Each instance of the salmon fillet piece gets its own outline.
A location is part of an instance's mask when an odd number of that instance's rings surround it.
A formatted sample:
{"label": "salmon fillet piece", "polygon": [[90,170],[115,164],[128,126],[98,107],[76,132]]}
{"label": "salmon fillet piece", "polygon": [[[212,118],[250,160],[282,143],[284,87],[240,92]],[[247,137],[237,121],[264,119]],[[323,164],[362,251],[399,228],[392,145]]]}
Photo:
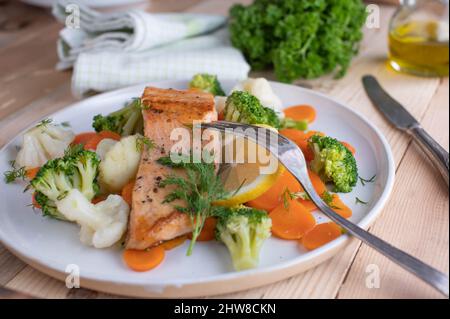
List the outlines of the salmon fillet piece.
{"label": "salmon fillet piece", "polygon": [[214,97],[208,93],[192,91],[181,91],[170,89],[163,89],[148,87],[144,91],[141,101],[144,107],[143,113],[144,123],[144,135],[154,141],[156,147],[151,150],[143,152],[132,196],[132,203],[126,243],[126,248],[142,250],[193,231],[189,216],[174,209],[174,205],[183,205],[184,203],[177,201],[170,203],[162,203],[167,195],[174,190],[174,186],[168,186],[164,188],[159,188],[159,182],[171,174],[184,174],[184,172],[161,165],[156,161],[161,157],[169,155],[172,147],[177,142],[170,139],[171,131],[177,128],[187,128],[183,125],[196,121],[209,122],[217,120],[217,113],[215,109]]}

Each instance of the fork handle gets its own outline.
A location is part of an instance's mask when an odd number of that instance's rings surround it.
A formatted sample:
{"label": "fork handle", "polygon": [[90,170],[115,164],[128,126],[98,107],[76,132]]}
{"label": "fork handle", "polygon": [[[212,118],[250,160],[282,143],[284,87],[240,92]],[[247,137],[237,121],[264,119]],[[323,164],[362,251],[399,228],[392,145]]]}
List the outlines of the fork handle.
{"label": "fork handle", "polygon": [[356,237],[388,258],[406,270],[412,273],[439,291],[447,297],[449,296],[449,278],[444,274],[405,252],[391,245],[385,241],[363,229],[350,221],[342,217],[333,211],[320,197],[315,191],[309,179],[301,177],[304,175],[294,169],[289,169],[291,172],[302,185],[312,200],[317,206],[326,216],[346,230],[350,234]]}

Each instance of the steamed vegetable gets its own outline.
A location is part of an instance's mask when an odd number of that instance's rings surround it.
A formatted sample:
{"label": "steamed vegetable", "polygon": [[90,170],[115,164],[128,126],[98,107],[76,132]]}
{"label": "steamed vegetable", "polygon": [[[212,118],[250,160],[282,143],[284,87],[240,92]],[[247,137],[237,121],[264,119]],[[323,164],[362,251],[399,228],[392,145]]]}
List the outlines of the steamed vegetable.
{"label": "steamed vegetable", "polygon": [[16,158],[15,162],[18,167],[25,167],[30,168],[39,167],[45,164],[49,160],[64,156],[64,151],[73,140],[75,136],[73,132],[59,125],[52,124],[50,120],[44,120],[35,127],[26,132],[23,136],[23,141],[22,146]]}
{"label": "steamed vegetable", "polygon": [[120,191],[129,181],[135,178],[140,161],[141,151],[137,146],[140,135],[133,135],[122,138],[119,142],[117,142],[108,149],[102,156],[103,158],[99,167],[100,172],[99,177],[99,182],[103,189],[113,193]]}
{"label": "steamed vegetable", "polygon": [[257,98],[248,92],[242,91],[234,91],[227,99],[224,114],[225,120],[228,121],[250,124],[265,124],[277,128],[281,127],[281,121],[273,110],[263,106]]}
{"label": "steamed vegetable", "polygon": [[127,228],[129,209],[128,204],[123,200],[121,196],[115,195],[109,195],[106,200],[100,202],[94,205],[77,189],[71,189],[65,197],[56,201],[56,206],[58,210],[67,220],[78,223],[81,227],[80,232],[80,241],[85,244],[97,248],[104,248],[112,246],[121,239]]}
{"label": "steamed vegetable", "polygon": [[66,196],[70,191],[75,189],[80,191],[89,202],[95,196],[98,190],[97,180],[99,161],[97,155],[93,152],[85,150],[79,150],[67,153],[64,157],[48,161],[44,166],[42,166],[36,176],[31,180],[30,185],[37,191],[35,199],[42,208],[43,215],[60,219],[65,219],[57,210],[56,201],[60,200]]}
{"label": "steamed vegetable", "polygon": [[261,104],[266,107],[274,110],[278,117],[283,118],[284,114],[282,110],[282,102],[280,98],[274,93],[270,84],[265,78],[249,78],[238,83],[232,90],[232,92],[237,91],[244,91],[249,93],[258,98]]}
{"label": "steamed vegetable", "polygon": [[259,262],[259,256],[262,245],[266,239],[270,237],[271,233],[271,221],[266,212],[242,206],[238,208],[231,208],[225,209],[220,212],[216,228],[216,238],[227,246],[233,262],[234,268],[238,271],[257,267]]}
{"label": "steamed vegetable", "polygon": [[143,135],[143,125],[142,108],[140,99],[134,99],[133,101],[121,109],[117,111],[113,112],[106,116],[99,114],[94,117],[92,127],[98,132],[105,131],[109,131],[114,132],[123,136],[127,136],[132,135],[138,133]]}
{"label": "steamed vegetable", "polygon": [[350,192],[357,182],[358,176],[358,171],[356,161],[352,153],[341,143],[337,140],[333,138],[325,136],[314,135],[309,140],[308,144],[314,153],[314,158],[310,164],[310,168],[322,178],[326,182],[332,182],[334,185],[334,191],[347,193]]}
{"label": "steamed vegetable", "polygon": [[226,95],[221,86],[219,81],[218,80],[216,75],[204,74],[196,74],[194,76],[189,84],[189,88],[193,89],[197,89],[207,93],[211,93],[215,96],[224,96]]}
{"label": "steamed vegetable", "polygon": [[226,121],[238,122],[248,124],[264,124],[278,129],[283,128],[294,128],[300,130],[306,130],[308,125],[306,121],[297,121],[287,118],[280,119],[274,110],[262,105],[258,98],[247,92],[243,91],[234,91],[227,99],[223,114]]}
{"label": "steamed vegetable", "polygon": [[273,66],[278,79],[285,82],[291,82],[299,78],[315,78],[331,72],[336,72],[337,77],[345,74],[353,56],[357,53],[360,40],[362,39],[362,27],[366,18],[365,6],[361,0],[321,0],[309,1],[287,0],[256,0],[248,7],[238,4],[234,5],[230,11],[230,28],[231,40],[234,46],[241,50],[254,69],[261,69]]}

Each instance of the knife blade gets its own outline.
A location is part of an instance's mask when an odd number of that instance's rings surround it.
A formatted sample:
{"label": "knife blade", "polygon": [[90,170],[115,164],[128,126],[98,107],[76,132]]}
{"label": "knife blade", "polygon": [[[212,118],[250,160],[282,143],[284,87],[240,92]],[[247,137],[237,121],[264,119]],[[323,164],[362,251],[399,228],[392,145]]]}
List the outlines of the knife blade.
{"label": "knife blade", "polygon": [[423,129],[418,121],[398,102],[387,93],[373,76],[367,75],[362,78],[364,87],[371,101],[378,109],[395,127],[408,133],[417,143],[440,173],[448,187],[449,185],[449,153],[440,145]]}
{"label": "knife blade", "polygon": [[362,80],[367,94],[372,102],[391,123],[399,129],[403,130],[407,130],[412,127],[419,125],[419,122],[398,102],[389,95],[381,86],[375,77],[369,75],[365,75]]}

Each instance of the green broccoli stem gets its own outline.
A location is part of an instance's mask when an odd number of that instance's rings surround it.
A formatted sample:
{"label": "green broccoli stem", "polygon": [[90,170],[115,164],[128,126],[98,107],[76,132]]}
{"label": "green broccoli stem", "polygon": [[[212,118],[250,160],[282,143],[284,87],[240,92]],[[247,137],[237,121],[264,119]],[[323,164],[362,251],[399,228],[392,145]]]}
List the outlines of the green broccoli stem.
{"label": "green broccoli stem", "polygon": [[289,118],[284,118],[281,122],[281,128],[284,129],[295,129],[303,131],[306,131],[308,128],[308,122],[303,120],[297,121],[293,119]]}

